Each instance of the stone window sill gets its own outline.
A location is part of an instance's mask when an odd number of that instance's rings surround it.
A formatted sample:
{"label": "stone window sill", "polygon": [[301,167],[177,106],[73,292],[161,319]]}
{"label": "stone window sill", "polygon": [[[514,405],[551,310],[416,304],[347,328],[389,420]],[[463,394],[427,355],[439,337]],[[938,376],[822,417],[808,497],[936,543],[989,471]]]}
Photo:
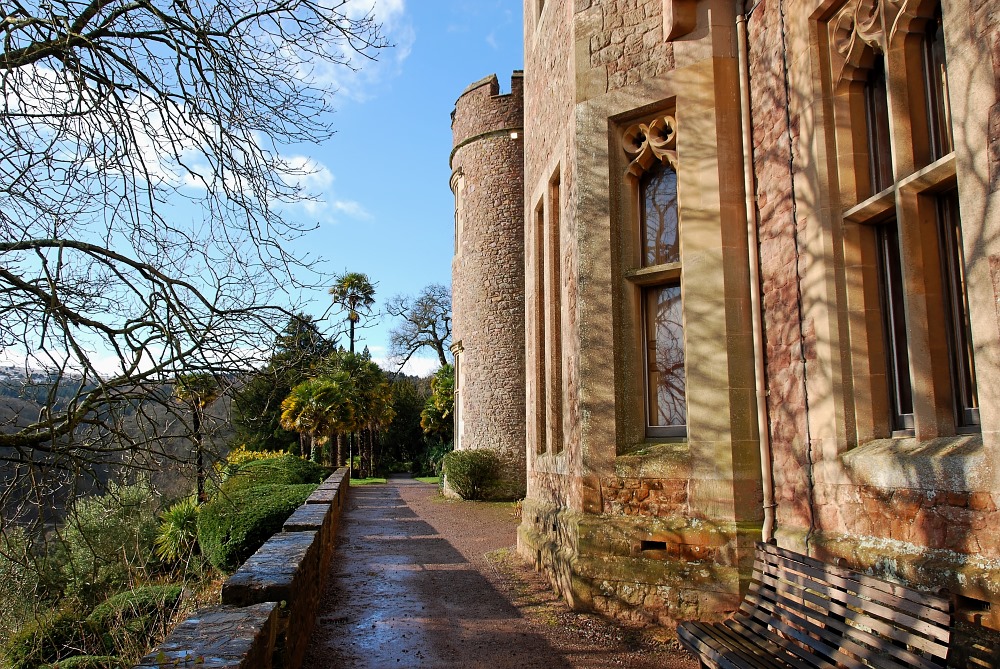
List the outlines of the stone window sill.
{"label": "stone window sill", "polygon": [[923,490],[948,490],[963,491],[988,490],[992,488],[982,437],[978,434],[946,437],[923,441],[912,438],[878,439],[860,446],[844,454],[839,460],[845,471],[854,482],[885,489],[905,488]]}
{"label": "stone window sill", "polygon": [[615,462],[615,475],[621,478],[691,478],[691,462],[689,446],[686,438],[666,439],[637,444],[625,452],[618,455]]}

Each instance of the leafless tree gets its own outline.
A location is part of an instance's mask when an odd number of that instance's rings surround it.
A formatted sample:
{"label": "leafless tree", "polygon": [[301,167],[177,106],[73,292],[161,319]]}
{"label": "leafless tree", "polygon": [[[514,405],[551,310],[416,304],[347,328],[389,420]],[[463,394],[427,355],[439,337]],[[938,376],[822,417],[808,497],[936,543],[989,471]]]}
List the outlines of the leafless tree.
{"label": "leafless tree", "polygon": [[330,136],[331,72],[375,55],[386,43],[374,18],[353,0],[13,0],[0,7],[0,358],[35,373],[47,397],[37,415],[8,414],[0,428],[0,461],[16,469],[38,463],[70,469],[155,448],[163,427],[159,413],[145,422],[127,419],[155,400],[170,412],[169,380],[188,374],[210,374],[223,380],[259,359],[293,311],[296,292],[322,279],[309,273],[316,259],[290,254],[288,243],[314,227],[293,222],[288,207],[311,197],[305,185],[316,167],[307,160],[282,154],[293,143],[320,142]]}
{"label": "leafless tree", "polygon": [[398,362],[400,370],[416,352],[423,348],[431,348],[437,355],[442,366],[448,364],[447,354],[449,350],[451,339],[451,293],[448,287],[437,283],[426,286],[417,296],[399,295],[395,296],[387,303],[386,310],[388,314],[400,320],[390,333],[390,358]]}

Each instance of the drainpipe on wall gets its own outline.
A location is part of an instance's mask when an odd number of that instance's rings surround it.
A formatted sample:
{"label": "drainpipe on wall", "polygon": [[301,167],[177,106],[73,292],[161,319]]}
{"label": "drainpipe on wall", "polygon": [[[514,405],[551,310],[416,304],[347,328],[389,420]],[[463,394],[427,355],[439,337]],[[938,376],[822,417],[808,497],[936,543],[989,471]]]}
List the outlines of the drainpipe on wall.
{"label": "drainpipe on wall", "polygon": [[745,4],[743,13],[739,14],[736,22],[740,85],[740,99],[746,204],[749,266],[751,290],[751,310],[758,431],[760,450],[764,518],[762,529],[762,541],[773,542],[776,525],[772,458],[769,435],[769,425],[767,409],[765,366],[765,352],[762,325],[760,265],[759,258],[758,223],[755,196],[755,185],[752,150],[752,139],[750,107],[750,86],[747,33],[747,10]]}

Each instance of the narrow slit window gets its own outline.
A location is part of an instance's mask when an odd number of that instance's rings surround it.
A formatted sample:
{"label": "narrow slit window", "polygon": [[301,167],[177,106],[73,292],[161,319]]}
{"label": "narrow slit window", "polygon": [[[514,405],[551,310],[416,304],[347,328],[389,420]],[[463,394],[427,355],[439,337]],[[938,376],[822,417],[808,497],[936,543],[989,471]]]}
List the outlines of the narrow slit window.
{"label": "narrow slit window", "polygon": [[877,194],[888,187],[893,183],[893,177],[889,123],[887,83],[884,58],[879,54],[867,76],[864,91],[865,112],[868,141],[868,160],[871,195]]}
{"label": "narrow slit window", "polygon": [[891,427],[894,433],[909,433],[914,429],[912,388],[910,375],[904,300],[904,290],[901,267],[897,225],[894,220],[876,227],[878,254],[879,287],[886,356],[885,364],[891,410]]}
{"label": "narrow slit window", "polygon": [[928,23],[923,43],[924,77],[931,156],[932,160],[936,160],[953,151],[953,141],[944,36],[941,13],[939,7],[936,14]]}
{"label": "narrow slit window", "polygon": [[677,174],[669,165],[658,163],[644,174],[640,182],[643,249],[643,266],[647,267],[678,262],[680,258],[678,235]]}
{"label": "narrow slit window", "polygon": [[652,436],[684,436],[686,423],[686,379],[680,284],[650,287],[644,290],[644,305],[648,432]]}
{"label": "narrow slit window", "polygon": [[950,361],[957,428],[974,429],[980,424],[979,416],[978,397],[971,332],[958,197],[957,191],[953,190],[937,199],[943,286],[944,290]]}

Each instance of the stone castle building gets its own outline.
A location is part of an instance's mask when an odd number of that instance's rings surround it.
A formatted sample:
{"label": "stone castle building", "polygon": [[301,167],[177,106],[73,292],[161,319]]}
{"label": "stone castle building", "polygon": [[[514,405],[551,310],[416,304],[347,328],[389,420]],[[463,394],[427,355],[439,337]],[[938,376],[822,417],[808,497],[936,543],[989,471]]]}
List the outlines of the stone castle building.
{"label": "stone castle building", "polygon": [[506,466],[505,496],[521,498],[525,491],[524,297],[523,190],[523,80],[520,71],[512,77],[510,94],[500,95],[497,76],[487,77],[469,86],[460,96],[452,113],[453,145],[450,160],[452,170],[451,187],[455,197],[455,252],[452,266],[454,286],[461,287],[453,293],[453,351],[455,364],[455,449],[488,448],[500,454]]}
{"label": "stone castle building", "polygon": [[518,550],[547,574],[572,605],[669,625],[683,618],[719,618],[737,608],[750,571],[755,541],[772,538],[785,547],[922,587],[950,589],[960,618],[1000,630],[1000,183],[1000,16],[991,0],[763,0],[745,5],[723,0],[525,0],[523,117],[519,73],[510,96],[498,96],[495,77],[471,86],[456,104],[453,188],[456,192],[455,327],[461,362],[459,447],[489,447],[495,416],[524,410],[523,432],[504,435],[523,446],[528,480]]}

